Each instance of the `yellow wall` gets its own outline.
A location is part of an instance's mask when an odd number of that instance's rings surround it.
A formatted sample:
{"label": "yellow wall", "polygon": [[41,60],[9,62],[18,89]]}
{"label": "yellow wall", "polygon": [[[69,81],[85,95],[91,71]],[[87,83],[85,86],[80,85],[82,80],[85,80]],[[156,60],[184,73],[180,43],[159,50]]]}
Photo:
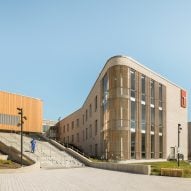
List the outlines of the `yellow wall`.
{"label": "yellow wall", "polygon": [[[4,114],[11,115],[19,116],[17,108],[23,108],[23,115],[27,117],[27,120],[24,121],[23,130],[23,131],[28,132],[42,132],[42,101],[38,99],[33,98],[19,95],[0,91],[0,114]],[[20,131],[20,127],[9,125],[0,124],[0,130],[9,130]]]}

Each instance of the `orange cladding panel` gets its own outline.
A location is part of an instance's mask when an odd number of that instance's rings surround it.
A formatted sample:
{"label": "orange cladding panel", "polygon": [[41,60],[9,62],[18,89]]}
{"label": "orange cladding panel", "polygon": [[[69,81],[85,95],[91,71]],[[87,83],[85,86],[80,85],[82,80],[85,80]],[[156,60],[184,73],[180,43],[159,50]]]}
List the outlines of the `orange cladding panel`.
{"label": "orange cladding panel", "polygon": [[[42,132],[42,101],[38,99],[33,98],[15,94],[0,91],[0,116],[1,114],[0,123],[0,128],[1,130],[20,131],[20,127],[16,125],[11,124],[10,121],[13,120],[9,118],[14,117],[19,117],[17,108],[23,108],[23,115],[27,117],[27,120],[24,121],[23,130],[23,131],[28,132]],[[7,117],[7,119],[6,120],[3,118]],[[6,122],[8,121],[9,123]]]}

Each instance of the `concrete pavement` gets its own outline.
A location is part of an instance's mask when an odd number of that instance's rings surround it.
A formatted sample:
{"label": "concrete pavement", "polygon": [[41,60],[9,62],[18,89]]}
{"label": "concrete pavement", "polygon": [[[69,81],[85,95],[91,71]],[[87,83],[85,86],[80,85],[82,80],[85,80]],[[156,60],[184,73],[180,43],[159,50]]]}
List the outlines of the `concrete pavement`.
{"label": "concrete pavement", "polygon": [[191,191],[191,179],[166,177],[154,176],[141,175],[125,173],[120,172],[96,169],[85,167],[83,168],[60,169],[48,170],[42,169],[37,171],[25,173],[0,174],[0,191]]}

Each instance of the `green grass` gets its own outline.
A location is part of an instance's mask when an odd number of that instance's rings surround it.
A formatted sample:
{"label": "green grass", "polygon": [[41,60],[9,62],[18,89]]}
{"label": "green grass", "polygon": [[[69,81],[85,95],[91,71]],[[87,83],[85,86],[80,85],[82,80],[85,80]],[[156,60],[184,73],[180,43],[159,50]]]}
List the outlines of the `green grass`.
{"label": "green grass", "polygon": [[0,169],[15,169],[20,167],[20,165],[16,163],[12,162],[14,161],[8,160],[0,160]]}
{"label": "green grass", "polygon": [[183,172],[183,177],[186,177],[191,178],[191,166],[188,162],[182,161],[180,161],[180,163],[179,168],[176,161],[168,161],[166,162],[153,162],[143,163],[141,164],[151,165],[151,175],[160,175],[161,168],[169,168],[173,169],[171,168],[178,169],[183,169],[184,173]]}

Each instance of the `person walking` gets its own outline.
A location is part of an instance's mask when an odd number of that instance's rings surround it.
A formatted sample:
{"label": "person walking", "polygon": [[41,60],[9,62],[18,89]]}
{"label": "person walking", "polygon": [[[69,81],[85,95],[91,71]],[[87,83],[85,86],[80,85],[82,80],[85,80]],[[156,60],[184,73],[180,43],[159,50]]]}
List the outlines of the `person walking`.
{"label": "person walking", "polygon": [[34,153],[35,151],[36,144],[36,140],[33,138],[31,141],[31,152]]}

